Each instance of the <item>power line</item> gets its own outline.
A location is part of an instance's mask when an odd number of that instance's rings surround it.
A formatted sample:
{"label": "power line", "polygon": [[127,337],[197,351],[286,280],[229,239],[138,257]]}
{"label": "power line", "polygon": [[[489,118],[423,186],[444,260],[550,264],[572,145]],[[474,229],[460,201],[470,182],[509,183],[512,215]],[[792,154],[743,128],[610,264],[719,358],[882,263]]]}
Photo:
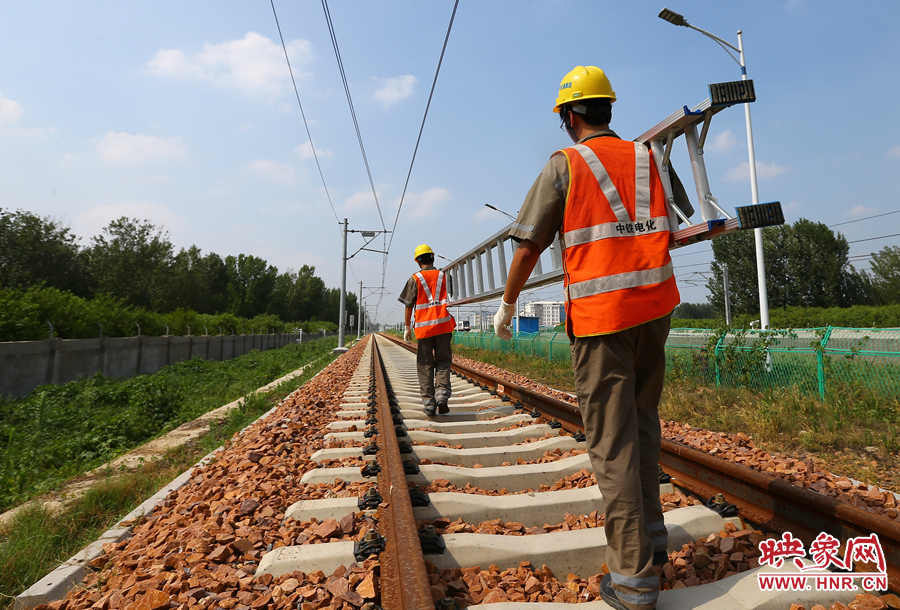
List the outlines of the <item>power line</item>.
{"label": "power line", "polygon": [[291,79],[295,94],[309,141],[326,195],[336,220],[340,222],[329,193],[318,157],[316,153],[300,98],[295,79],[293,74],[277,14],[274,4],[274,0],[270,0],[278,31]]}
{"label": "power line", "polygon": [[890,212],[886,213],[872,216],[853,220],[835,224],[829,225],[829,228],[862,221],[889,215],[893,214],[900,213],[900,210]]}
{"label": "power line", "polygon": [[322,0],[322,4],[342,80],[347,99],[362,155],[378,213],[381,220],[383,230],[386,230],[386,228],[375,189],[369,165],[351,96],[334,29],[327,3],[327,0]]}
{"label": "power line", "polygon": [[385,261],[385,270],[388,256],[405,197],[413,167],[424,128],[430,106],[451,31],[459,1],[460,0],[456,0],[453,9],[440,56],[437,66],[431,89],[412,157],[408,173],[395,219],[384,257]]}
{"label": "power line", "polygon": [[704,250],[700,250],[693,252],[675,255],[672,255],[671,258],[676,258],[688,256],[692,256],[698,254],[713,252],[711,248],[709,248]]}
{"label": "power line", "polygon": [[896,234],[894,234],[869,238],[857,240],[849,241],[847,242],[848,244],[868,241],[888,238],[893,237],[900,236],[900,232]]}

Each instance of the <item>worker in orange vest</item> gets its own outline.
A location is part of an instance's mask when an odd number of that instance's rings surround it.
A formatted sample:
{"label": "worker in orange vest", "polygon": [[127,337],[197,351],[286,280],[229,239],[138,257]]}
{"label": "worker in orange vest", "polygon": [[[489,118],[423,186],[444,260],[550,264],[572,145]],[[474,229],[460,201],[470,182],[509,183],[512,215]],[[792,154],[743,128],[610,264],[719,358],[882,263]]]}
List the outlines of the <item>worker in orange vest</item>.
{"label": "worker in orange vest", "polygon": [[[669,253],[670,230],[666,199],[657,169],[645,144],[622,140],[609,127],[615,94],[605,73],[595,66],[579,66],[563,77],[554,109],[575,145],[553,153],[532,187],[509,234],[520,242],[511,264],[501,304],[494,320],[495,332],[503,338],[512,336],[508,328],[516,300],[543,250],[559,238],[565,274],[566,330],[570,339],[576,391],[594,474],[605,503],[606,562],[610,571],[601,581],[600,595],[607,604],[620,610],[649,610],[656,607],[660,584],[654,566],[667,563],[667,534],[659,499],[659,461],[661,438],[658,410],[665,370],[665,345],[673,309],[680,301]],[[673,176],[676,204],[683,209],[687,198],[681,183]]]}
{"label": "worker in orange vest", "polygon": [[404,330],[404,341],[409,342],[411,338],[410,320],[414,322],[413,329],[417,342],[417,372],[425,415],[445,414],[449,412],[448,402],[451,394],[450,372],[452,363],[452,334],[456,324],[447,307],[449,276],[434,267],[435,254],[427,244],[422,244],[415,249],[415,260],[421,269],[408,280],[398,300],[405,305]]}

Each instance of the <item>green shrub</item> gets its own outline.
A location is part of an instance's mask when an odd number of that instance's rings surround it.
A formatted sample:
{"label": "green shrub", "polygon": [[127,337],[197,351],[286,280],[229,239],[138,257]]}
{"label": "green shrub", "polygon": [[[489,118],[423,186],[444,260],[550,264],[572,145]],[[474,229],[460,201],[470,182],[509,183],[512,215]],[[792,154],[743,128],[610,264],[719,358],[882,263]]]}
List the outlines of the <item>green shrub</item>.
{"label": "green shrub", "polygon": [[32,495],[45,491],[60,482],[97,466],[159,434],[225,404],[331,352],[338,342],[335,337],[263,352],[253,351],[236,359],[220,362],[195,359],[168,366],[153,375],[144,375],[125,380],[108,378],[100,374],[59,386],[41,386],[26,398],[11,400],[0,398],[0,512]]}
{"label": "green shrub", "polygon": [[49,321],[53,326],[53,337],[68,339],[94,338],[102,335],[106,337],[125,337],[138,335],[138,325],[142,336],[178,335],[257,334],[292,332],[294,328],[303,328],[304,332],[336,331],[338,325],[328,322],[284,322],[274,315],[267,314],[248,319],[229,314],[201,314],[189,309],[180,309],[167,313],[156,313],[128,305],[121,299],[102,294],[90,300],[53,288],[33,287],[26,289],[0,288],[0,341],[24,341],[44,339],[50,336]]}

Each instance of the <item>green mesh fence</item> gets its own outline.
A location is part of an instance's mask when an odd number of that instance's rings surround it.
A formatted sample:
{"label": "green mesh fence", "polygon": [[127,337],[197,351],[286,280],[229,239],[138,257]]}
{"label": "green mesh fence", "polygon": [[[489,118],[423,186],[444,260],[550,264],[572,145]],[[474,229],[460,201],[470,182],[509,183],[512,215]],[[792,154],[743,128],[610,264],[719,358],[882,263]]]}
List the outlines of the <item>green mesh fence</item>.
{"label": "green mesh fence", "polygon": [[[666,343],[667,375],[672,379],[725,387],[742,387],[759,392],[779,388],[793,388],[807,395],[817,395],[821,398],[864,395],[885,398],[900,397],[900,329],[872,329],[824,327],[787,330],[732,330],[726,333],[708,329],[672,328]],[[511,340],[503,341],[491,332],[454,332],[454,344],[503,352],[515,352],[563,361],[570,360],[569,341],[564,333],[517,333]]]}

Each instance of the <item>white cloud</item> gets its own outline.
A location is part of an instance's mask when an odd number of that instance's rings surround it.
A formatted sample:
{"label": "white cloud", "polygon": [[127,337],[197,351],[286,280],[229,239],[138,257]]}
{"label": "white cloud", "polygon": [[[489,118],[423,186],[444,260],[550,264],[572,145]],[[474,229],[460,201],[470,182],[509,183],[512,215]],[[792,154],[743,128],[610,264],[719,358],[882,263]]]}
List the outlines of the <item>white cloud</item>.
{"label": "white cloud", "polygon": [[[786,172],[791,168],[788,166],[781,166],[776,163],[767,163],[756,161],[757,177],[760,180],[771,179]],[[749,166],[749,162],[744,162],[727,172],[726,179],[736,181],[749,179],[750,175]]]}
{"label": "white cloud", "polygon": [[246,166],[246,169],[253,174],[269,181],[287,186],[293,186],[296,179],[294,167],[290,164],[271,160],[260,159],[252,162]]}
{"label": "white cloud", "polygon": [[77,234],[88,237],[100,234],[103,228],[107,226],[110,222],[123,216],[144,220],[148,220],[157,227],[176,228],[184,227],[183,217],[163,206],[155,203],[130,201],[112,205],[98,206],[79,214],[74,218],[73,227]]}
{"label": "white cloud", "polygon": [[187,153],[181,137],[165,137],[149,136],[141,134],[134,135],[123,132],[119,133],[111,132],[103,137],[97,145],[97,149],[103,159],[109,162],[120,164],[125,164],[143,161],[177,159],[183,158]]}
{"label": "white cloud", "polygon": [[858,216],[862,216],[867,214],[871,214],[878,211],[878,208],[873,208],[860,204],[844,212],[845,215],[854,217]]}
{"label": "white cloud", "polygon": [[706,148],[714,152],[725,153],[730,152],[736,146],[737,141],[730,129],[726,129],[726,130],[716,135],[711,143],[706,143]]}
{"label": "white cloud", "polygon": [[400,76],[381,79],[375,79],[381,83],[381,87],[376,90],[374,94],[375,99],[379,100],[386,108],[414,95],[414,87],[419,81],[412,75],[402,75]]}
{"label": "white cloud", "polygon": [[18,102],[4,97],[0,92],[0,125],[11,125],[17,122],[24,113],[24,110]]}
{"label": "white cloud", "polygon": [[[177,49],[160,49],[145,67],[150,74],[173,78],[178,80],[207,82],[219,87],[236,89],[252,97],[274,98],[291,88],[290,76],[286,66],[283,48],[270,39],[255,32],[248,32],[244,38],[216,44],[206,43],[201,51],[190,56]],[[309,63],[313,58],[312,46],[309,41],[298,39],[287,44],[288,52],[297,80],[310,75],[296,70],[299,66]]]}
{"label": "white cloud", "polygon": [[792,200],[782,205],[784,211],[792,211],[797,210],[801,208],[800,202],[796,200]]}
{"label": "white cloud", "polygon": [[361,210],[375,207],[373,195],[371,190],[364,190],[354,194],[345,200],[344,207],[347,210]]}
{"label": "white cloud", "polygon": [[472,217],[475,222],[490,222],[493,224],[508,223],[509,219],[494,210],[485,207],[481,207],[475,212]]}
{"label": "white cloud", "polygon": [[446,188],[440,187],[433,187],[421,193],[407,192],[404,204],[404,207],[412,218],[422,218],[433,215],[436,212],[450,199],[450,193]]}
{"label": "white cloud", "polygon": [[890,158],[900,158],[900,145],[895,145],[886,151],[886,156]]}
{"label": "white cloud", "polygon": [[[313,150],[313,143],[306,141],[295,148],[293,153],[299,156],[300,159],[305,160],[314,159]],[[330,150],[316,147],[315,150],[316,155],[320,158],[328,158],[333,157],[334,153]]]}

